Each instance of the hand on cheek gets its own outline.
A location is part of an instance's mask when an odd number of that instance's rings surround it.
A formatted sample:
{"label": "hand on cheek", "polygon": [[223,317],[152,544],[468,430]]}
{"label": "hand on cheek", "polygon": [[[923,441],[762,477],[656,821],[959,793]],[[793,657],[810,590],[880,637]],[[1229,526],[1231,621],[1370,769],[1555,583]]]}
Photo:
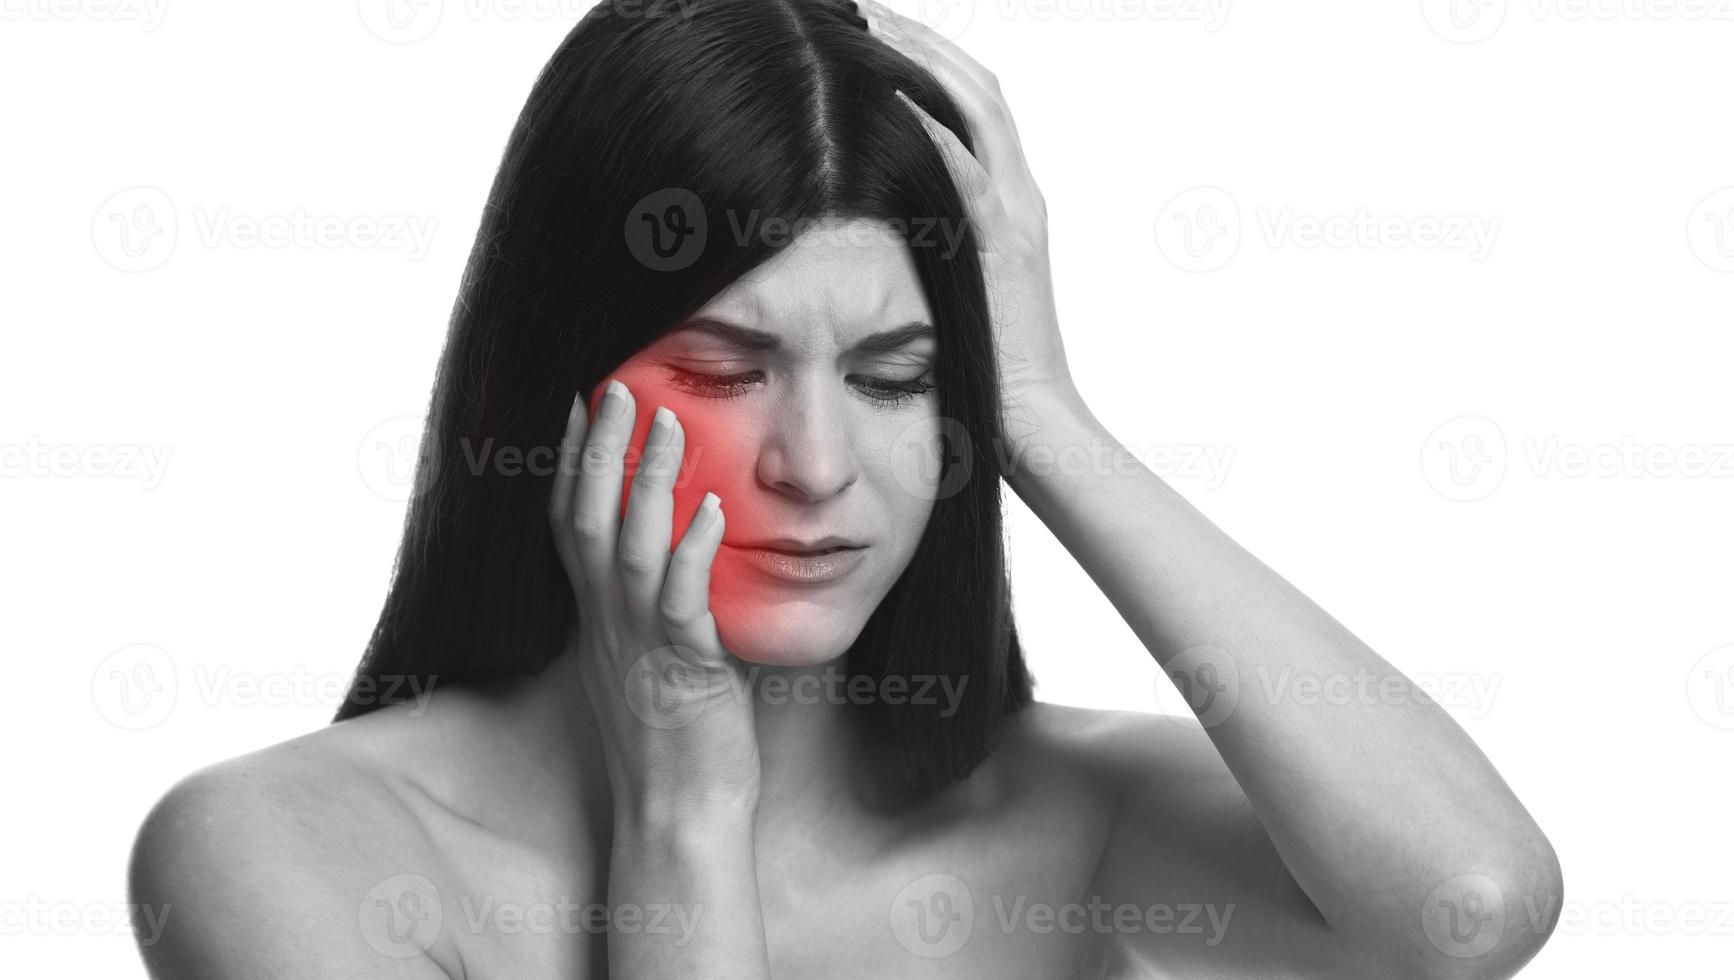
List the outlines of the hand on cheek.
{"label": "hand on cheek", "polygon": [[623,457],[623,484],[621,494],[621,519],[625,516],[638,467],[643,458],[646,443],[657,408],[665,406],[675,413],[686,438],[678,476],[672,492],[673,508],[670,548],[675,547],[689,525],[706,490],[694,477],[694,462],[703,455],[699,442],[695,438],[694,418],[680,405],[669,403],[658,388],[630,375],[618,374],[601,379],[589,399],[589,409],[593,421],[610,380],[618,380],[631,391],[637,407],[631,437]]}
{"label": "hand on cheek", "polygon": [[[622,460],[621,520],[625,517],[634,482],[657,407],[665,406],[674,413],[684,434],[684,449],[672,493],[670,550],[677,546],[690,525],[707,491],[716,493],[729,517],[729,541],[747,534],[747,500],[730,500],[742,484],[737,466],[751,466],[750,457],[733,449],[740,439],[730,431],[731,420],[701,399],[668,390],[640,372],[625,370],[600,380],[588,403],[593,420],[609,380],[618,380],[632,392],[637,406],[631,438]],[[730,568],[725,549],[713,565],[710,586],[711,609],[720,622],[733,619],[739,608],[742,583],[738,569]]]}

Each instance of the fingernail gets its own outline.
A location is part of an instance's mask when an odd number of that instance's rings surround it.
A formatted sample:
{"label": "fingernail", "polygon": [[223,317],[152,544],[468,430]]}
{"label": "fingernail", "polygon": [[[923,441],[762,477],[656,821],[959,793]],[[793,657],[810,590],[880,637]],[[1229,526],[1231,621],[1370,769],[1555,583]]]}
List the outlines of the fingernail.
{"label": "fingernail", "polygon": [[673,413],[665,406],[659,406],[654,414],[646,442],[646,449],[654,447],[659,448],[669,442],[673,425]]}
{"label": "fingernail", "polygon": [[624,385],[617,379],[611,379],[605,390],[600,409],[600,413],[604,419],[616,420],[622,417],[626,411],[629,393]]}
{"label": "fingernail", "polygon": [[720,520],[720,499],[712,492],[707,491],[701,502],[699,513],[699,519],[705,528],[713,527]]}

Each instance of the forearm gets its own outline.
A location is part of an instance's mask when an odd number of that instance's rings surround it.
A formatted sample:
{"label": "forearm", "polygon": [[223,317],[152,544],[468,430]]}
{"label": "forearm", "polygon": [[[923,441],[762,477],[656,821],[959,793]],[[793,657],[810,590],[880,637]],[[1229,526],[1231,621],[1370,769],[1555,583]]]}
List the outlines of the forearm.
{"label": "forearm", "polygon": [[661,818],[618,816],[614,828],[609,879],[609,903],[615,915],[609,929],[609,975],[620,980],[671,977],[709,977],[721,980],[766,980],[770,975],[758,890],[751,807],[730,806],[717,812]]}
{"label": "forearm", "polygon": [[[1464,873],[1491,876],[1512,903],[1557,881],[1557,866],[1545,839],[1491,764],[1453,720],[1415,685],[1294,587],[1224,534],[1155,474],[1136,463],[1073,392],[1067,390],[1031,402],[1032,414],[1041,420],[1023,445],[1024,465],[1007,480],[1084,567],[1166,672],[1186,671],[1182,685],[1214,687],[1217,700],[1191,699],[1210,737],[1256,811],[1290,872],[1334,928],[1356,934],[1415,936],[1427,895],[1445,880]],[[1106,458],[1076,451],[1096,445],[1111,447],[1118,464],[1090,469],[1043,464],[1046,460]],[[1375,698],[1329,695],[1371,689]]]}

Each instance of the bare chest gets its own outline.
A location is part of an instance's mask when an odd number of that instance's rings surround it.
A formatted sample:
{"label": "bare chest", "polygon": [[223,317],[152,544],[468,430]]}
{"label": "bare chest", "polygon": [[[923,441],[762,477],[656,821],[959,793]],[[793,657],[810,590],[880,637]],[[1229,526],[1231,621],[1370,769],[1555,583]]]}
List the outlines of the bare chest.
{"label": "bare chest", "polygon": [[[760,844],[761,913],[774,978],[959,978],[1066,977],[1095,975],[1094,958],[1102,954],[1101,930],[1093,925],[1087,889],[1100,842],[1087,833],[1063,834],[1039,820],[1000,820],[965,827],[866,856],[834,857],[818,849]],[[671,942],[686,942],[704,923],[707,909],[675,902],[641,907],[609,906],[605,874],[577,871],[578,867],[607,868],[605,853],[564,867],[528,853],[476,849],[440,896],[443,930],[469,978],[606,977],[610,933],[657,935]]]}

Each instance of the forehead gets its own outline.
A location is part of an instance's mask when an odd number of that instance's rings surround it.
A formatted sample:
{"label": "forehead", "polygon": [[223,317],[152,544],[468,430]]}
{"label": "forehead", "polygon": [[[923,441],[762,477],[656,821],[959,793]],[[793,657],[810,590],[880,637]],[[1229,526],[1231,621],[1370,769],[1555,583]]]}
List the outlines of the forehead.
{"label": "forehead", "polygon": [[807,225],[787,247],[719,293],[698,313],[779,335],[789,347],[813,344],[846,346],[856,339],[894,324],[933,320],[909,248],[891,224],[870,219],[827,219]]}

